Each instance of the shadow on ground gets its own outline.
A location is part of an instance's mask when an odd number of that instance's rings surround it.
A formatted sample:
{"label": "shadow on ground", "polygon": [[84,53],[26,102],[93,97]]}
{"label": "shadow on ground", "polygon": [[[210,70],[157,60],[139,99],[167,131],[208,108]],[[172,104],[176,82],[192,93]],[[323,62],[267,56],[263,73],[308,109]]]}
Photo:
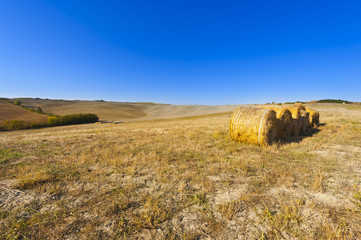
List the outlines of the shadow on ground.
{"label": "shadow on ground", "polygon": [[[311,137],[314,135],[318,134],[322,130],[318,128],[312,128],[314,129],[309,129],[305,134],[297,136],[298,137],[292,137],[292,136],[286,139],[280,141],[280,144],[283,145],[292,143],[296,142],[297,143],[301,142],[303,139]],[[320,123],[318,126],[318,127],[327,125],[325,124],[327,123]]]}

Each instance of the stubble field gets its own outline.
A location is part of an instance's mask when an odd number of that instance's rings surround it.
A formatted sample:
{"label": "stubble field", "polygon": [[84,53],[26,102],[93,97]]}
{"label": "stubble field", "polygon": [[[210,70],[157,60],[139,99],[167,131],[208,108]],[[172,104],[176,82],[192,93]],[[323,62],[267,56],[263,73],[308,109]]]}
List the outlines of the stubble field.
{"label": "stubble field", "polygon": [[7,132],[0,132],[0,237],[6,239],[182,239],[361,239],[361,106],[354,104],[316,104],[312,107],[320,111],[322,125],[312,135],[267,147],[245,145],[231,141],[227,130],[231,112],[195,117],[137,122],[112,125],[93,124]]}

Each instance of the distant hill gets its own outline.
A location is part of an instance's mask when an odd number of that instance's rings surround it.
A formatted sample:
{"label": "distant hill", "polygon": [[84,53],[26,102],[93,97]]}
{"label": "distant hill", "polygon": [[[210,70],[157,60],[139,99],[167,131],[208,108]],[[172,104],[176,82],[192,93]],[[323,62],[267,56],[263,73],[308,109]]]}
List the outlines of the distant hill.
{"label": "distant hill", "polygon": [[34,122],[44,122],[47,120],[47,116],[45,115],[35,113],[14,105],[2,100],[0,100],[0,124],[7,120],[24,120]]}
{"label": "distant hill", "polygon": [[[217,105],[213,106],[205,105],[180,105],[162,104],[146,102],[117,102],[98,100],[93,101],[81,100],[64,100],[32,98],[14,98],[12,99],[4,99],[4,101],[0,100],[0,123],[5,120],[17,120],[38,121],[42,121],[48,117],[45,115],[37,114],[17,106],[10,104],[6,101],[20,101],[24,107],[36,110],[40,107],[43,112],[59,115],[75,114],[80,113],[95,113],[99,118],[99,120],[118,121],[136,121],[158,119],[162,119],[182,117],[203,115],[224,112],[230,112],[240,106],[255,106],[253,105]],[[331,99],[308,102],[311,105],[323,104]],[[332,103],[348,102],[343,100],[331,100]]]}
{"label": "distant hill", "polygon": [[319,100],[316,102],[321,103],[345,103],[349,104],[353,102],[351,102],[346,100],[338,99],[322,99],[324,100]]}
{"label": "distant hill", "polygon": [[23,106],[30,108],[37,109],[39,106],[46,113],[50,113],[58,115],[74,114],[81,113],[93,113],[98,115],[101,120],[116,120],[117,118],[126,119],[130,119],[139,118],[145,116],[143,104],[123,103],[116,102],[94,101],[70,100],[56,100],[44,99],[22,98],[15,99],[21,101]]}
{"label": "distant hill", "polygon": [[313,103],[348,103],[346,104],[354,103],[346,100],[338,99],[323,99],[321,100],[315,100],[307,102],[303,101],[287,102],[285,103],[287,104],[302,103],[300,104]]}
{"label": "distant hill", "polygon": [[39,106],[46,113],[50,113],[60,115],[80,113],[93,113],[99,116],[99,120],[114,120],[112,121],[123,120],[130,121],[139,120],[160,119],[169,118],[200,115],[231,111],[232,111],[240,105],[221,105],[217,106],[195,105],[176,105],[138,102],[134,103],[124,102],[96,101],[74,100],[57,100],[33,98],[18,98],[14,99],[8,99],[12,101],[18,100],[22,102],[22,106],[29,108],[37,109]]}

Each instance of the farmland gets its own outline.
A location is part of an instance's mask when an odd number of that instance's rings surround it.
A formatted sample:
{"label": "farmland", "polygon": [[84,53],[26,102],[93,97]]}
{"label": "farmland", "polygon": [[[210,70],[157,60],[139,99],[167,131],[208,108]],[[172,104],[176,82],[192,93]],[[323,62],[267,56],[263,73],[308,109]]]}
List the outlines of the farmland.
{"label": "farmland", "polygon": [[58,115],[85,113],[94,113],[102,120],[116,121],[123,120],[129,121],[174,118],[179,117],[200,115],[231,111],[241,105],[221,105],[217,106],[197,105],[175,105],[140,102],[116,102],[97,100],[99,101],[69,100],[64,100],[24,98],[17,98],[15,99],[7,99],[13,101],[18,100],[22,102],[22,105],[32,109],[36,109],[39,107],[46,113],[50,113]]}
{"label": "farmland", "polygon": [[57,127],[34,130],[0,132],[0,230],[2,238],[54,239],[58,238],[77,239],[102,239],[109,238],[144,239],[282,239],[357,239],[361,237],[361,120],[361,112],[358,104],[314,104],[309,105],[320,112],[321,125],[312,135],[292,139],[286,143],[263,147],[232,142],[229,136],[228,125],[232,112],[215,113],[201,116],[190,116],[159,120],[146,119],[116,125],[90,124]]}
{"label": "farmland", "polygon": [[0,124],[7,120],[25,120],[33,122],[46,122],[47,118],[47,116],[34,113],[30,111],[24,109],[18,106],[14,106],[14,105],[4,101],[0,100]]}

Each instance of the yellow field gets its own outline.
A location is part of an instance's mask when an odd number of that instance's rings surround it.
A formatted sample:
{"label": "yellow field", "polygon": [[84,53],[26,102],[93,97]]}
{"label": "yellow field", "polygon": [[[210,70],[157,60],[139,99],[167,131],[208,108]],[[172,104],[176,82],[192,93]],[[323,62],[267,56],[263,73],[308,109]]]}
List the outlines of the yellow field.
{"label": "yellow field", "polygon": [[114,125],[92,124],[6,132],[0,132],[0,234],[0,238],[45,239],[106,239],[110,238],[143,239],[268,239],[361,239],[361,112],[358,104],[315,104],[310,106],[319,111],[322,125],[311,136],[294,138],[292,142],[266,147],[240,144],[230,140],[228,129],[231,112],[197,117],[190,117],[157,121],[130,122]]}

